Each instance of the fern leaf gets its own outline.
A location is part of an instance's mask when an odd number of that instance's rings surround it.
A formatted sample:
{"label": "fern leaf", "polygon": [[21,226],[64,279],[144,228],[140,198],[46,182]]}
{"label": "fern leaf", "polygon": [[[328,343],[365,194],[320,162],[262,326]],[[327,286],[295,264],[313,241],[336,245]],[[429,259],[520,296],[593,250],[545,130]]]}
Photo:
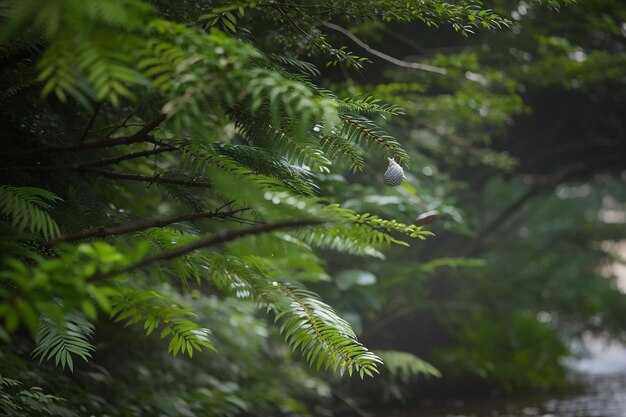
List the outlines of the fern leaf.
{"label": "fern leaf", "polygon": [[271,60],[275,61],[284,66],[287,66],[298,70],[301,74],[313,77],[319,76],[320,72],[315,65],[308,62],[293,58],[292,58],[277,54],[267,54],[266,56]]}
{"label": "fern leaf", "polygon": [[421,374],[430,376],[441,377],[441,373],[433,366],[429,363],[411,353],[391,350],[385,350],[383,351],[376,351],[376,354],[382,358],[385,364],[386,368],[393,377],[398,379],[405,383],[409,383],[411,378]]}
{"label": "fern leaf", "polygon": [[320,133],[319,138],[322,148],[330,160],[346,163],[353,172],[358,171],[364,171],[365,163],[361,150],[356,145],[337,134],[340,132],[336,129],[334,129],[328,134]]}
{"label": "fern leaf", "polygon": [[128,325],[142,322],[147,336],[163,325],[160,338],[171,337],[168,350],[174,357],[180,352],[185,353],[192,358],[194,351],[202,351],[202,347],[216,352],[215,346],[209,341],[210,330],[202,327],[186,317],[195,316],[192,311],[177,304],[155,291],[147,291],[127,288],[122,291],[122,295],[114,300],[114,304],[111,311],[111,315],[117,322],[125,320]]}
{"label": "fern leaf", "polygon": [[343,114],[341,118],[345,125],[340,133],[349,140],[367,147],[371,147],[376,144],[381,147],[401,164],[406,164],[409,158],[408,154],[404,150],[396,140],[384,131],[372,121],[362,116]]}
{"label": "fern leaf", "polygon": [[54,322],[49,317],[42,317],[36,337],[37,346],[32,353],[35,358],[39,358],[40,362],[48,361],[54,358],[56,367],[60,365],[64,370],[66,366],[73,372],[73,355],[79,356],[87,362],[91,357],[91,353],[96,349],[88,340],[93,336],[94,326],[79,313],[69,313],[64,318],[63,323],[59,324]]}
{"label": "fern leaf", "polygon": [[394,116],[404,114],[404,111],[398,106],[390,104],[381,104],[379,99],[376,99],[370,95],[363,98],[353,97],[342,100],[340,106],[340,110],[349,113],[355,113],[370,117],[377,116]]}
{"label": "fern leaf", "polygon": [[52,203],[61,201],[61,198],[46,190],[34,187],[24,187],[0,186],[0,213],[10,218],[12,226],[19,231],[28,231],[43,235],[44,239],[48,240],[59,235],[59,227],[46,211],[52,207]]}
{"label": "fern leaf", "polygon": [[286,297],[275,302],[277,313],[275,321],[281,321],[281,332],[294,350],[299,348],[310,366],[315,366],[318,370],[323,366],[325,370],[332,367],[333,371],[339,370],[341,374],[347,371],[351,376],[356,370],[362,378],[366,375],[371,376],[378,372],[377,366],[383,362],[378,356],[369,351],[356,340],[356,336],[347,321],[339,317],[331,307],[321,301],[317,295],[299,286],[283,283],[276,285]]}

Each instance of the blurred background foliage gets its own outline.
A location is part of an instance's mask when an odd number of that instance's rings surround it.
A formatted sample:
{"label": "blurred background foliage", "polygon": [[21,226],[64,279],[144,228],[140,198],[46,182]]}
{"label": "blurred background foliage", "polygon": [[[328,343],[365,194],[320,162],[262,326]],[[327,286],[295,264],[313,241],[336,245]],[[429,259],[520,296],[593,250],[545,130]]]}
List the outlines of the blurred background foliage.
{"label": "blurred background foliage", "polygon": [[[90,295],[73,301],[72,276],[40,297],[59,298],[95,327],[76,342],[69,361],[38,360],[36,337],[41,312],[22,307],[18,321],[5,312],[0,367],[0,410],[7,415],[216,416],[255,415],[354,415],[463,389],[482,393],[554,388],[566,383],[565,360],[578,353],[572,347],[589,335],[623,341],[626,322],[626,277],[617,275],[624,262],[626,221],[626,6],[621,1],[547,2],[523,1],[454,2],[326,1],[289,2],[117,1],[106,7],[94,2],[63,1],[29,21],[40,1],[2,2],[0,108],[6,133],[1,150],[2,165],[81,163],[50,156],[36,161],[10,152],[30,146],[77,144],[84,129],[106,129],[133,114],[112,138],[133,136],[162,108],[168,119],[153,132],[158,142],[132,151],[182,145],[184,152],[120,166],[150,177],[157,167],[180,181],[212,181],[215,189],[208,194],[167,184],[119,183],[114,186],[63,170],[51,185],[31,172],[7,173],[5,184],[41,186],[18,208],[0,201],[3,220],[28,208],[39,223],[27,224],[13,218],[28,242],[59,236],[58,223],[68,235],[90,227],[109,226],[162,214],[180,214],[180,205],[200,212],[236,199],[232,209],[253,211],[230,214],[215,226],[179,224],[175,242],[171,232],[152,229],[116,239],[114,248],[68,246],[56,254],[69,265],[81,264],[77,276],[111,271],[209,232],[228,231],[234,216],[245,225],[292,218],[347,218],[346,212],[319,209],[320,203],[337,203],[343,208],[423,227],[436,235],[410,245],[369,245],[376,239],[346,229],[352,241],[341,251],[309,233],[246,237],[221,252],[193,255],[150,270],[151,280],[84,289]],[[348,379],[319,368],[318,362],[294,353],[250,293],[247,265],[271,282],[302,281],[349,323],[361,342],[386,364],[373,379]],[[172,345],[157,332],[144,336],[151,323],[137,308],[117,324],[107,302],[121,287],[136,291],[127,296],[170,307],[198,324],[200,353],[171,355]],[[117,64],[106,81],[97,81],[97,72],[80,81],[71,70],[72,65],[90,65],[89,49],[64,60],[82,30],[109,47],[101,55]],[[152,49],[164,62],[135,62],[106,37],[122,25],[126,51],[140,45],[144,59]],[[398,188],[385,187],[381,177],[387,165],[385,156],[395,156],[403,162],[407,180]],[[148,28],[184,50],[140,43],[143,18],[151,10],[158,18]],[[0,242],[10,253],[47,272],[62,264],[39,264],[42,252],[19,254],[13,245]],[[365,135],[337,123],[346,114],[368,118]],[[237,88],[256,91],[244,105],[259,117],[240,111]],[[193,68],[193,53],[207,50],[201,72]],[[223,271],[234,271],[242,277],[239,286],[227,284]],[[36,23],[41,32],[17,31],[19,21]],[[226,146],[243,144],[274,153],[269,155]],[[320,144],[305,137],[310,130],[328,135]],[[400,227],[386,232],[391,241],[408,231]],[[99,22],[91,29],[77,24],[82,18]],[[104,103],[93,127],[90,120],[98,103]],[[73,131],[72,136],[49,138],[50,132]],[[4,301],[14,296],[5,276]],[[0,229],[5,242],[14,231]],[[62,204],[43,187],[64,197]],[[58,28],[66,19],[76,27]],[[37,98],[49,84],[47,99]],[[4,271],[20,269],[11,263]]]}

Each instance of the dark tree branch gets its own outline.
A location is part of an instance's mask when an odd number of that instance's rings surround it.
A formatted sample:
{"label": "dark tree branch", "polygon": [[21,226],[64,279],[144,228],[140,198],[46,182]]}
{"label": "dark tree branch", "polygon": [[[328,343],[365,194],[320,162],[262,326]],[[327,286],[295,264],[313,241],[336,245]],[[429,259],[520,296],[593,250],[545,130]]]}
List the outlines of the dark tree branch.
{"label": "dark tree branch", "polygon": [[242,237],[263,234],[282,229],[288,229],[305,226],[318,225],[324,223],[320,220],[306,219],[296,219],[294,220],[286,220],[273,223],[261,224],[238,230],[230,230],[219,232],[211,236],[199,239],[196,241],[183,245],[146,257],[139,261],[121,268],[102,274],[97,274],[89,278],[89,281],[100,281],[137,269],[142,269],[155,263],[170,260],[188,254],[197,250],[229,242]]}
{"label": "dark tree branch", "polygon": [[102,238],[108,236],[114,236],[126,234],[157,227],[163,227],[175,223],[212,218],[228,218],[239,213],[250,209],[246,208],[228,211],[220,211],[226,206],[224,206],[209,212],[200,212],[182,215],[148,219],[136,222],[108,228],[103,227],[87,230],[70,235],[63,236],[49,241],[48,245],[55,245],[62,242],[70,242],[92,237]]}
{"label": "dark tree branch", "polygon": [[162,113],[160,113],[160,114],[150,121],[143,126],[145,127],[142,128],[132,136],[139,138],[144,137],[163,122],[166,118],[166,114]]}
{"label": "dark tree branch", "polygon": [[323,26],[339,32],[350,39],[359,46],[371,54],[395,65],[405,68],[430,72],[445,75],[448,71],[444,68],[434,66],[415,62],[411,62],[398,59],[378,50],[372,48],[353,34],[344,28],[335,24],[328,22],[320,22]]}
{"label": "dark tree branch", "polygon": [[191,179],[183,179],[179,178],[163,177],[159,175],[149,176],[139,174],[135,174],[116,172],[97,168],[85,167],[76,171],[89,173],[113,179],[120,180],[138,181],[151,183],[172,184],[194,187],[210,188],[212,185],[210,182],[206,181]]}

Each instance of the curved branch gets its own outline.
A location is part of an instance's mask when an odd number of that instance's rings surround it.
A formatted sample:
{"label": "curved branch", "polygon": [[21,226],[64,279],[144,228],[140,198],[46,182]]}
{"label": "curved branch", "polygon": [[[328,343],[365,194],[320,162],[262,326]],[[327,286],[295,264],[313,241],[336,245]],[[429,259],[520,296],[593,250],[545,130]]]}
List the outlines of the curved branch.
{"label": "curved branch", "polygon": [[17,166],[0,168],[0,170],[10,170],[37,171],[78,170],[89,167],[103,166],[113,164],[127,160],[160,154],[166,152],[175,151],[179,149],[171,146],[162,146],[162,147],[150,150],[140,151],[109,158],[103,158],[96,160],[89,161],[65,165],[57,165],[41,166],[37,165],[29,166]]}
{"label": "curved branch", "polygon": [[76,170],[76,171],[89,173],[113,179],[120,180],[138,181],[151,183],[172,184],[194,187],[201,187],[208,188],[212,186],[211,182],[199,180],[165,177],[158,175],[149,176],[145,175],[116,172],[97,168],[84,167]]}
{"label": "curved branch", "polygon": [[98,281],[102,280],[137,269],[141,269],[158,262],[169,260],[179,257],[198,250],[224,243],[246,236],[262,234],[281,229],[288,229],[305,226],[318,225],[324,223],[320,220],[308,219],[296,219],[294,220],[286,220],[273,223],[262,224],[249,227],[244,229],[223,231],[187,244],[146,257],[141,260],[121,268],[106,273],[94,275],[87,280],[92,281]]}
{"label": "curved branch", "polygon": [[415,123],[431,131],[441,138],[466,151],[470,154],[478,157],[482,157],[490,155],[497,155],[498,153],[492,149],[486,148],[475,147],[467,140],[456,134],[448,132],[434,124],[419,118],[413,118]]}
{"label": "curved branch", "polygon": [[49,245],[55,245],[62,242],[70,242],[92,237],[103,238],[101,237],[121,235],[156,227],[163,227],[174,223],[211,218],[227,218],[235,214],[249,209],[245,208],[223,212],[218,209],[208,212],[200,212],[183,215],[173,216],[158,218],[147,219],[136,222],[108,228],[102,227],[83,231],[70,235],[63,236],[53,239],[48,242]]}
{"label": "curved branch", "polygon": [[95,120],[102,107],[104,102],[103,103],[102,101],[97,104],[95,109],[86,126],[80,138],[79,142],[79,146],[83,146],[84,143],[91,128],[92,127]]}
{"label": "curved branch", "polygon": [[434,66],[426,64],[401,60],[391,56],[385,53],[372,48],[353,34],[344,28],[335,24],[328,22],[319,22],[324,26],[339,32],[373,55],[378,57],[395,65],[409,69],[425,71],[445,75],[447,74],[447,70],[444,68]]}

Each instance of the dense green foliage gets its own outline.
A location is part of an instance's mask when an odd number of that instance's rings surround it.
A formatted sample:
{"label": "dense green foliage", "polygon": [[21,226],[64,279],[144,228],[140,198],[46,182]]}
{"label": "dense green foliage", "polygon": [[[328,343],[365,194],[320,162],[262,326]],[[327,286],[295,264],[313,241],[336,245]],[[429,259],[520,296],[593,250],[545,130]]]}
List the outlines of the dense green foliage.
{"label": "dense green foliage", "polygon": [[[374,398],[404,399],[418,376],[477,376],[510,389],[521,386],[549,386],[562,383],[569,342],[591,332],[619,337],[626,320],[626,299],[599,267],[614,257],[605,243],[623,236],[625,222],[605,220],[602,210],[623,211],[624,93],[615,93],[625,74],[624,5],[604,0],[581,5],[547,2],[411,1],[321,1],[309,2],[110,0],[0,1],[0,250],[0,412],[10,415],[172,415],[264,415],[325,413],[332,402],[358,411],[353,399],[364,389],[377,389]],[[383,184],[388,157],[402,165],[407,179],[396,189]],[[552,115],[549,107],[567,109],[579,118]],[[594,104],[576,111],[567,106],[587,100]],[[418,52],[421,62],[397,59]],[[359,374],[358,383],[340,377]]]}

